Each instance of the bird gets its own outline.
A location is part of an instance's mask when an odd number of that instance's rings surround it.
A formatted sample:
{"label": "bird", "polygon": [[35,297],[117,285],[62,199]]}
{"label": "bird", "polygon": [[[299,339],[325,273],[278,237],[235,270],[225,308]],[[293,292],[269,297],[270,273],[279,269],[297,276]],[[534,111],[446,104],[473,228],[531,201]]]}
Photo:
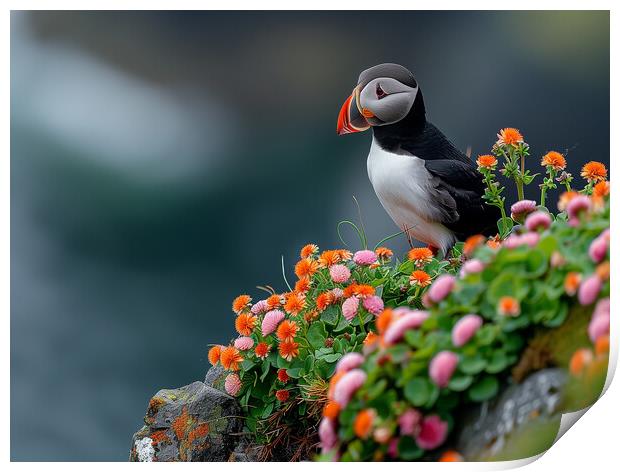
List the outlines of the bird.
{"label": "bird", "polygon": [[337,122],[337,131],[339,135],[361,132],[372,128],[373,138],[367,160],[367,170],[370,181],[381,204],[396,224],[407,236],[412,246],[411,237],[426,244],[433,250],[447,254],[457,241],[464,241],[467,237],[479,234],[490,236],[497,233],[496,223],[500,216],[499,209],[484,202],[485,185],[474,161],[462,152],[435,126],[426,119],[426,109],[419,83],[406,67],[393,63],[383,63],[362,71],[355,87],[340,109]]}

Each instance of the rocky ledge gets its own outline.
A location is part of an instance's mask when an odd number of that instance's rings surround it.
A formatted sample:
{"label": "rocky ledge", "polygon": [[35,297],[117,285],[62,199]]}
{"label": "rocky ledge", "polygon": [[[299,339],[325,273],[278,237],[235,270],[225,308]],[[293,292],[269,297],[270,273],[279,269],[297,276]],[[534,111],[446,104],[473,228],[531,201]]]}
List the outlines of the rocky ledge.
{"label": "rocky ledge", "polygon": [[[160,390],[150,401],[144,420],[144,425],[133,437],[129,461],[256,461],[260,459],[258,452],[260,447],[251,443],[244,435],[242,413],[238,403],[234,398],[224,393],[222,385],[225,373],[220,366],[208,370],[204,383],[200,380],[181,388]],[[552,437],[561,416],[558,412],[562,390],[566,381],[565,372],[559,369],[545,369],[532,374],[521,383],[512,385],[494,402],[483,404],[469,413],[464,422],[465,426],[457,433],[453,444],[467,460],[489,460],[510,459],[511,441],[522,441],[522,437],[528,435],[528,429],[533,423],[550,425]],[[282,461],[290,460],[290,454],[283,450],[271,459]],[[532,455],[539,452],[532,450]]]}

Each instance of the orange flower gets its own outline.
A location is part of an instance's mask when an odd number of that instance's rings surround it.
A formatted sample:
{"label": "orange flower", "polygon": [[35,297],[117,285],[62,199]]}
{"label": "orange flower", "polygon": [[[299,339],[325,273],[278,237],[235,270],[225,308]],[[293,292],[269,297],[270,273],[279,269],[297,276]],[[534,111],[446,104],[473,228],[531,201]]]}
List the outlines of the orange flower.
{"label": "orange flower", "polygon": [[271,310],[277,308],[281,305],[281,296],[276,294],[270,296],[266,299],[266,303],[269,310]]}
{"label": "orange flower", "polygon": [[363,346],[369,347],[373,346],[378,340],[379,339],[378,335],[371,331],[369,331],[366,336],[363,342]]}
{"label": "orange flower", "polygon": [[316,300],[316,305],[317,309],[321,311],[325,310],[328,306],[334,302],[334,295],[330,292],[325,292],[320,294],[319,294]]}
{"label": "orange flower", "polygon": [[319,311],[317,310],[311,310],[304,313],[304,320],[308,323],[312,322],[312,321],[318,317],[319,313]]}
{"label": "orange flower", "polygon": [[279,340],[284,341],[293,341],[294,338],[299,329],[298,325],[293,321],[285,320],[280,323],[277,329],[276,334]]}
{"label": "orange flower", "polygon": [[453,450],[447,450],[449,451],[445,451],[439,459],[439,462],[463,462],[464,460],[463,456],[457,452]]}
{"label": "orange flower", "polygon": [[232,308],[233,312],[238,313],[248,306],[251,301],[251,297],[247,295],[243,294],[245,295],[240,295],[234,299],[233,303],[232,304]]}
{"label": "orange flower", "polygon": [[244,336],[250,336],[255,326],[258,318],[250,313],[242,313],[238,315],[235,321],[235,327],[238,333]]}
{"label": "orange flower", "polygon": [[330,401],[324,406],[323,411],[323,416],[330,419],[335,420],[338,416],[340,411],[340,407],[338,403],[334,401]]}
{"label": "orange flower", "polygon": [[287,401],[288,400],[290,395],[288,390],[281,389],[276,391],[275,395],[278,401],[283,402]]}
{"label": "orange flower", "polygon": [[300,295],[295,293],[292,293],[287,296],[286,301],[284,307],[287,312],[294,315],[298,314],[305,306],[305,302],[304,298]]}
{"label": "orange flower", "polygon": [[569,366],[569,370],[572,375],[577,376],[581,374],[584,370],[587,365],[593,360],[593,355],[591,349],[582,348],[574,352],[570,360]]}
{"label": "orange flower", "polygon": [[329,250],[324,252],[319,256],[318,260],[321,267],[329,267],[341,261],[341,257],[339,251],[335,250]]}
{"label": "orange flower", "polygon": [[227,370],[235,371],[239,369],[239,364],[244,360],[240,353],[238,349],[233,346],[228,346],[221,350],[220,361],[223,367]]}
{"label": "orange flower", "polygon": [[409,279],[411,285],[422,287],[425,287],[431,284],[431,276],[423,270],[416,270],[410,275]]}
{"label": "orange flower", "polygon": [[580,273],[576,272],[569,272],[566,276],[564,282],[564,288],[566,293],[570,296],[574,296],[577,292],[581,281],[581,277]]}
{"label": "orange flower", "polygon": [[309,258],[305,258],[300,260],[295,266],[295,273],[299,279],[300,278],[308,276],[312,276],[317,271],[319,267],[318,263],[314,260]]}
{"label": "orange flower", "polygon": [[497,135],[498,138],[497,145],[516,145],[525,141],[518,129],[512,128],[505,128],[500,130],[500,131]]}
{"label": "orange flower", "polygon": [[593,190],[592,197],[598,199],[602,199],[610,194],[610,185],[609,181],[602,181],[593,186]]}
{"label": "orange flower", "polygon": [[311,282],[309,277],[302,277],[296,282],[295,287],[295,292],[303,294],[307,292],[310,288]]}
{"label": "orange flower", "polygon": [[287,373],[286,369],[282,368],[277,371],[277,376],[279,381],[283,383],[286,383],[290,378]]}
{"label": "orange flower", "polygon": [[285,341],[280,343],[279,348],[279,353],[281,357],[288,361],[290,361],[294,358],[298,356],[299,352],[298,347],[298,343],[291,341]]}
{"label": "orange flower", "polygon": [[390,259],[393,255],[393,251],[388,248],[384,247],[380,247],[375,250],[375,253],[379,259],[384,260]]}
{"label": "orange flower", "polygon": [[353,284],[352,287],[353,293],[358,296],[362,298],[366,298],[374,295],[375,293],[375,288],[369,285],[363,284]]}
{"label": "orange flower", "polygon": [[487,240],[486,245],[491,248],[494,249],[498,249],[501,245],[501,240],[499,234],[496,234],[498,235],[492,237]]}
{"label": "orange flower", "polygon": [[420,267],[432,261],[433,257],[433,252],[429,248],[425,247],[421,247],[417,248],[412,248],[408,253],[408,259],[414,261],[416,266]]}
{"label": "orange flower", "polygon": [[470,257],[476,249],[484,243],[486,239],[484,235],[478,234],[471,236],[466,239],[463,245],[463,253],[465,256]]}
{"label": "orange flower", "polygon": [[256,356],[262,359],[265,359],[269,353],[271,348],[267,343],[263,342],[261,342],[256,346],[255,351]]}
{"label": "orange flower", "polygon": [[550,151],[542,157],[541,164],[544,167],[552,167],[554,171],[559,171],[565,169],[566,165],[566,161],[563,155],[555,151]]}
{"label": "orange flower", "polygon": [[520,304],[518,300],[513,297],[509,296],[505,296],[500,298],[498,305],[498,311],[501,315],[506,316],[518,316],[520,313]]}
{"label": "orange flower", "polygon": [[352,252],[344,249],[339,249],[341,250],[336,250],[337,253],[340,258],[341,261],[346,261],[351,260],[353,256]]}
{"label": "orange flower", "polygon": [[601,335],[596,339],[595,344],[595,353],[600,356],[608,353],[610,344],[609,343],[609,335]]}
{"label": "orange flower", "polygon": [[604,164],[596,161],[590,161],[583,166],[581,172],[581,176],[589,182],[598,182],[606,180],[607,176],[607,170]]}
{"label": "orange flower", "polygon": [[303,259],[307,258],[317,253],[319,249],[317,245],[313,244],[307,244],[301,249],[300,254],[300,258]]}
{"label": "orange flower", "polygon": [[595,271],[597,275],[602,281],[606,281],[609,280],[610,276],[610,262],[608,261],[604,261],[596,267]]}
{"label": "orange flower", "polygon": [[393,311],[388,308],[383,311],[377,318],[375,324],[379,333],[383,334],[391,322],[393,317]]}
{"label": "orange flower", "polygon": [[368,438],[372,430],[373,425],[376,415],[375,411],[372,409],[364,409],[359,412],[356,416],[354,422],[354,431],[357,437],[364,439]]}
{"label": "orange flower", "polygon": [[208,359],[211,364],[214,365],[219,361],[221,352],[223,346],[219,345],[216,345],[211,348],[208,353]]}
{"label": "orange flower", "polygon": [[476,162],[479,168],[492,169],[494,169],[497,164],[497,160],[494,156],[490,155],[481,155],[477,158]]}

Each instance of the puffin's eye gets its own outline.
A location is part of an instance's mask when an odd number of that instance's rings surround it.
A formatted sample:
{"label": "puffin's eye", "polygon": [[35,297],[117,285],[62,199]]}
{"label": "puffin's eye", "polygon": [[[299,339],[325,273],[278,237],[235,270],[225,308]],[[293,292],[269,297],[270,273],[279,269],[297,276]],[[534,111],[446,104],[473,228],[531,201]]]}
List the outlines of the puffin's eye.
{"label": "puffin's eye", "polygon": [[376,89],[376,95],[378,99],[382,99],[383,98],[387,95],[383,89],[381,88],[380,84],[377,84]]}

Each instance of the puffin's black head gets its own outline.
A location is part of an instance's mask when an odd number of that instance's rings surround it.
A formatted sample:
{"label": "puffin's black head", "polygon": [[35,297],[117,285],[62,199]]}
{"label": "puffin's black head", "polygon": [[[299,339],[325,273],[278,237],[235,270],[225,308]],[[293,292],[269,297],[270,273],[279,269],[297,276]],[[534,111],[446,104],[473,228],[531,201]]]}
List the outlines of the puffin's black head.
{"label": "puffin's black head", "polygon": [[395,124],[414,114],[424,116],[424,106],[419,86],[412,73],[401,65],[389,63],[374,66],[362,72],[359,77],[358,83],[350,97],[346,100],[341,109],[338,118],[337,131],[339,135],[363,131],[371,127],[377,127]]}

